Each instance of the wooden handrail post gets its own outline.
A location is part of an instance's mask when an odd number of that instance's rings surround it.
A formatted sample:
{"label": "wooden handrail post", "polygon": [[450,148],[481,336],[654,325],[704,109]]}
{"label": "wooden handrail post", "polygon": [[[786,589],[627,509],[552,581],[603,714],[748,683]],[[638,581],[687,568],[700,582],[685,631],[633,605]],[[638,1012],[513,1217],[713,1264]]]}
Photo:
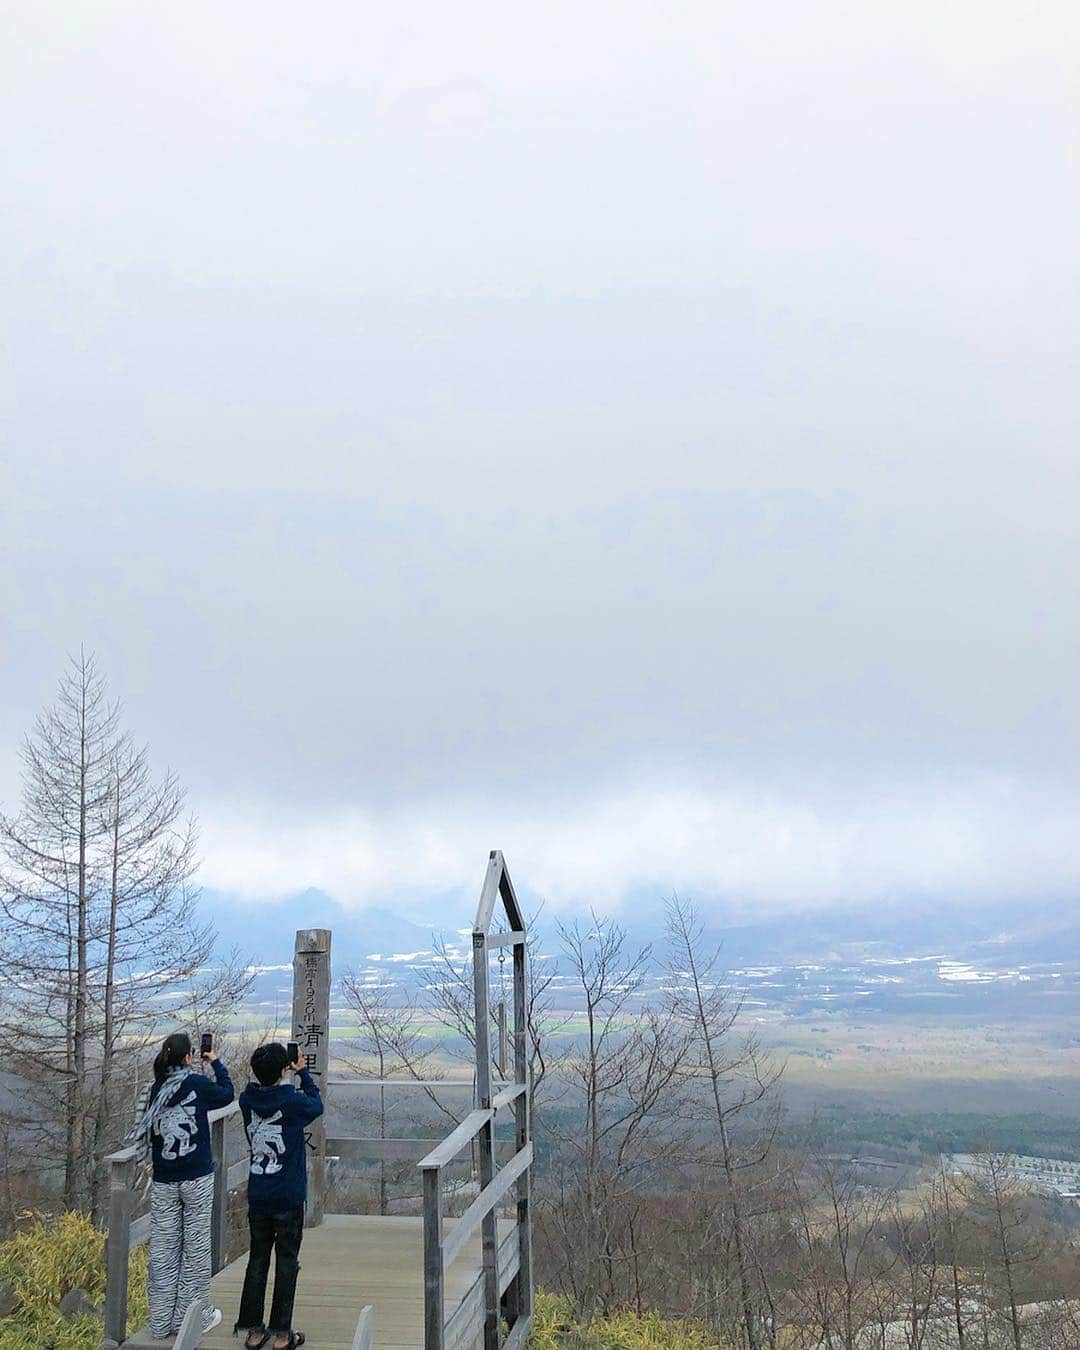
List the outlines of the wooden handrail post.
{"label": "wooden handrail post", "polygon": [[190,1304],[186,1312],[171,1350],[196,1350],[202,1337],[202,1331],[203,1321],[207,1305],[204,1298],[199,1297]]}
{"label": "wooden handrail post", "polygon": [[127,1325],[129,1255],[134,1161],[130,1158],[110,1161],[108,1212],[109,1219],[106,1246],[106,1292],[104,1314],[104,1335],[106,1349],[121,1346],[126,1336]]}
{"label": "wooden handrail post", "polygon": [[361,1311],[354,1334],[352,1350],[373,1350],[374,1342],[374,1309],[372,1305],[366,1305]]}
{"label": "wooden handrail post", "polygon": [[423,1169],[424,1276],[424,1342],[425,1350],[443,1350],[445,1331],[442,1193],[442,1177],[440,1167]]}
{"label": "wooden handrail post", "polygon": [[[532,1143],[533,1127],[530,1102],[528,1027],[528,947],[523,943],[513,949],[514,1054],[515,1080],[526,1088],[515,1102],[516,1146],[519,1151]],[[520,1317],[531,1317],[533,1310],[533,1282],[531,1228],[531,1167],[525,1170],[517,1182],[516,1193],[516,1212],[519,1253],[519,1270],[516,1282],[516,1314]]]}
{"label": "wooden handrail post", "polygon": [[211,1264],[213,1273],[217,1274],[226,1264],[228,1248],[229,1198],[228,1171],[225,1146],[226,1136],[226,1120],[222,1118],[210,1121],[211,1147],[214,1170],[214,1187],[212,1205],[211,1234]]}
{"label": "wooden handrail post", "polygon": [[[473,946],[477,1089],[479,1108],[490,1111],[492,1104],[488,952],[485,932],[473,932]],[[481,1231],[482,1241],[482,1264],[484,1283],[484,1350],[498,1350],[500,1322],[497,1234],[497,1214],[493,1208],[483,1219]],[[477,1134],[480,1191],[489,1186],[494,1178],[494,1121],[492,1113]]]}
{"label": "wooden handrail post", "polygon": [[[517,1219],[518,1273],[507,1286],[505,1313],[511,1324],[506,1350],[522,1350],[531,1324],[533,1304],[530,1173],[534,1155],[530,1106],[528,940],[524,918],[501,851],[491,850],[472,932],[475,1015],[476,1108],[491,1113],[475,1136],[479,1167],[480,1196],[466,1212],[467,1226],[456,1228],[444,1248],[444,1259],[453,1259],[479,1221],[482,1231],[484,1350],[499,1350],[503,1310],[500,1304],[500,1282],[497,1209],[513,1185]],[[489,983],[489,955],[491,948],[513,947],[513,1088],[502,1088],[496,1098],[492,1097],[491,1015]],[[500,1107],[513,1105],[515,1117],[515,1155],[495,1179],[495,1114]],[[507,1078],[507,1005],[504,997],[497,1007],[497,1049],[500,1077]],[[507,929],[492,933],[492,922],[498,900],[502,900]]]}

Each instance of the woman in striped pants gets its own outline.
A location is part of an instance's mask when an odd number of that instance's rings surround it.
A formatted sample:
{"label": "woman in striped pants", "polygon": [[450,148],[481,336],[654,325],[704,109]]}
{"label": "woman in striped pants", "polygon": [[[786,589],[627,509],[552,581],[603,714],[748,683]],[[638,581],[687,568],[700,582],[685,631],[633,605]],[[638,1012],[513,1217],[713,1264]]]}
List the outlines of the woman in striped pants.
{"label": "woman in striped pants", "polygon": [[[231,1103],[235,1094],[227,1069],[210,1050],[201,1057],[212,1065],[214,1080],[192,1070],[192,1043],[185,1033],[175,1033],[166,1039],[154,1062],[154,1081],[143,1094],[133,1138],[142,1158],[152,1157],[151,1219],[148,1290],[151,1335],[161,1338],[176,1334],[191,1302],[197,1298],[207,1302],[211,1275],[211,1219],[214,1185],[208,1111]],[[203,1329],[207,1330],[221,1322],[221,1310],[208,1306]]]}

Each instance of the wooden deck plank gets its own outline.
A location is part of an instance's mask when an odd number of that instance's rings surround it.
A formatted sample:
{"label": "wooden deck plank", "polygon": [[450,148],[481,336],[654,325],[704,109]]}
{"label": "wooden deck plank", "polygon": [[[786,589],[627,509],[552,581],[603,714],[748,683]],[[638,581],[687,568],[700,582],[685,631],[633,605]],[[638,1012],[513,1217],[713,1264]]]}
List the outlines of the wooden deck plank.
{"label": "wooden deck plank", "polygon": [[[357,1319],[366,1303],[375,1307],[375,1350],[420,1350],[423,1342],[423,1227],[419,1217],[326,1215],[322,1224],[305,1231],[293,1326],[305,1332],[310,1350],[351,1350]],[[199,1342],[207,1350],[236,1350],[232,1335],[247,1261],[246,1254],[223,1269],[212,1281],[210,1300],[223,1312],[223,1323]],[[448,1269],[446,1281],[446,1316],[450,1316],[481,1275],[480,1237],[477,1233]],[[500,1220],[500,1251],[503,1286],[517,1267],[513,1222]],[[142,1332],[125,1342],[125,1350],[171,1350],[171,1341],[157,1341]],[[272,1292],[272,1267],[267,1292],[267,1312]],[[456,1221],[446,1220],[448,1230]]]}

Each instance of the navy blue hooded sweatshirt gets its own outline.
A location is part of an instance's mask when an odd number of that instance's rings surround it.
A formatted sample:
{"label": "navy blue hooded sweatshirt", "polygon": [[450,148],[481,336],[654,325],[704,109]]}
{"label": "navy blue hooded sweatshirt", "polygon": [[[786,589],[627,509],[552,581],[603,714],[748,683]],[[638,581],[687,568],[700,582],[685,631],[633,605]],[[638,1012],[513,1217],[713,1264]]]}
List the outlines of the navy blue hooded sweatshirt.
{"label": "navy blue hooded sweatshirt", "polygon": [[283,1214],[303,1206],[307,1196],[306,1125],[323,1114],[324,1107],[318,1088],[306,1068],[299,1071],[300,1089],[283,1083],[267,1087],[253,1082],[244,1089],[239,1099],[250,1149],[250,1169],[247,1192],[249,1213],[260,1215]]}
{"label": "navy blue hooded sweatshirt", "polygon": [[207,1111],[229,1105],[234,1100],[234,1089],[227,1069],[218,1058],[212,1062],[214,1081],[200,1073],[193,1072],[183,1079],[178,1089],[166,1084],[161,1089],[155,1083],[148,1098],[153,1101],[159,1090],[169,1091],[168,1102],[151,1137],[153,1180],[161,1182],[179,1182],[201,1178],[214,1171]]}

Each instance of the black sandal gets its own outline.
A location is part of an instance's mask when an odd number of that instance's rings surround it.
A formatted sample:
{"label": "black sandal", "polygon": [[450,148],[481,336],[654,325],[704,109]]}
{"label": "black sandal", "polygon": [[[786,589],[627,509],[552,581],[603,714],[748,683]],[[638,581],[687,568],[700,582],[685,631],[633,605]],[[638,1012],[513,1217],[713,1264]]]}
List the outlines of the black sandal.
{"label": "black sandal", "polygon": [[[261,1350],[266,1344],[270,1337],[270,1332],[263,1328],[253,1328],[248,1330],[244,1344],[244,1350]],[[257,1336],[258,1340],[252,1340],[252,1336]]]}

